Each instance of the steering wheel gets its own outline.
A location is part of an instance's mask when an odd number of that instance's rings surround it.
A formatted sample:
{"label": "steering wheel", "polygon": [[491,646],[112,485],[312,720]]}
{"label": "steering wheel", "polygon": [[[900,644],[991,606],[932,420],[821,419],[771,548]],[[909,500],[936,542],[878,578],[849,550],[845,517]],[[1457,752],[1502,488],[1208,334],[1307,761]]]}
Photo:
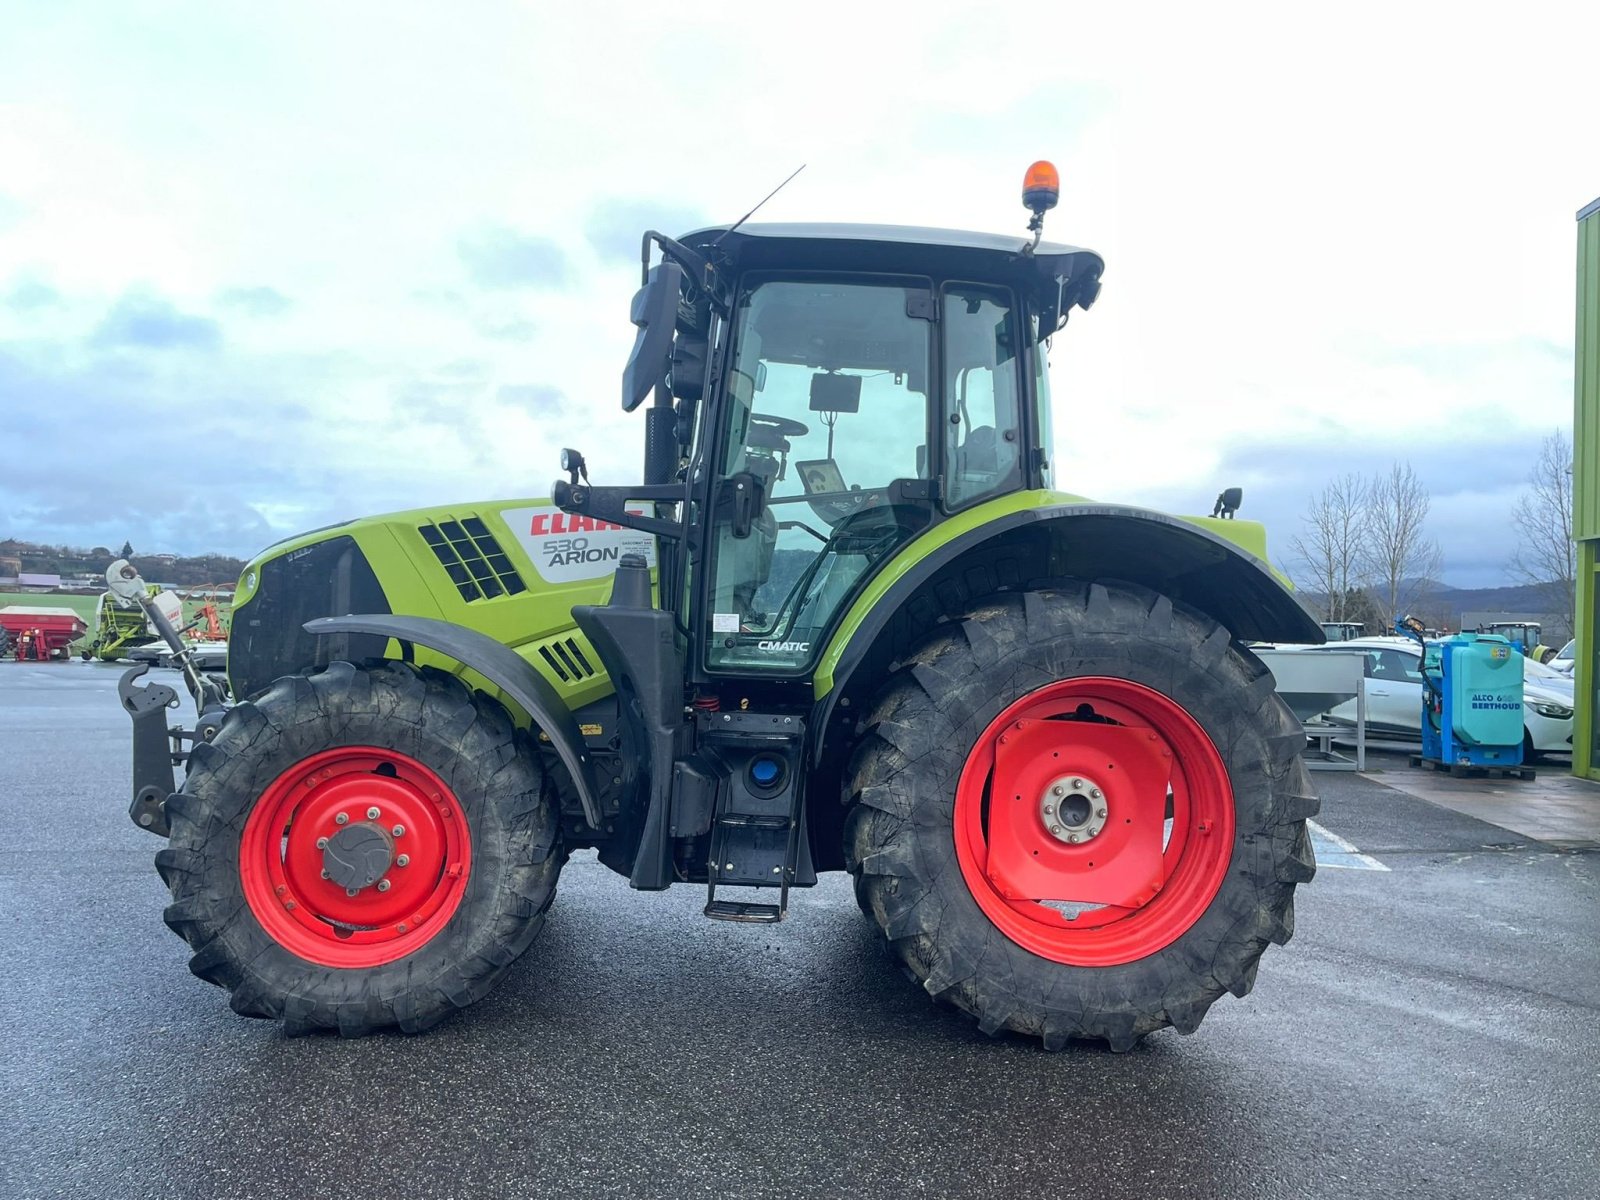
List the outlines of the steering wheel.
{"label": "steering wheel", "polygon": [[809,426],[799,421],[773,415],[751,412],[745,441],[748,445],[777,450],[788,450],[787,439],[806,436],[809,432]]}

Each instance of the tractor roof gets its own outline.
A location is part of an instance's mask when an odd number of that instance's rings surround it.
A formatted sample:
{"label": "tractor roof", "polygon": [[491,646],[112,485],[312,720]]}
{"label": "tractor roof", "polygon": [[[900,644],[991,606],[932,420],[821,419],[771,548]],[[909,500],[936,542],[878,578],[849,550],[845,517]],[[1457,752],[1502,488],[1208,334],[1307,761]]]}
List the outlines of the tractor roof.
{"label": "tractor roof", "polygon": [[927,271],[932,264],[948,264],[957,271],[980,270],[989,275],[1007,276],[1021,270],[1025,282],[1054,296],[1056,279],[1068,281],[1067,293],[1087,307],[1092,300],[1104,263],[1095,251],[1043,241],[1030,256],[1024,253],[1031,240],[1027,235],[1007,235],[927,227],[834,223],[751,223],[730,231],[728,225],[699,229],[678,239],[685,245],[730,267],[785,268],[812,266],[876,270]]}

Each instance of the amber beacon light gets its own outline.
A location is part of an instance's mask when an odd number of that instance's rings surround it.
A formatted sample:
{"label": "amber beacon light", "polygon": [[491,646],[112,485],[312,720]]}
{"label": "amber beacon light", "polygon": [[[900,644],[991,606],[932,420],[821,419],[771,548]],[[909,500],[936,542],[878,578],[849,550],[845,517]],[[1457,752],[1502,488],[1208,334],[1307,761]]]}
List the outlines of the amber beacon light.
{"label": "amber beacon light", "polygon": [[1056,167],[1050,162],[1041,160],[1032,164],[1025,174],[1023,186],[1023,204],[1038,216],[1058,204],[1060,189],[1059,174]]}

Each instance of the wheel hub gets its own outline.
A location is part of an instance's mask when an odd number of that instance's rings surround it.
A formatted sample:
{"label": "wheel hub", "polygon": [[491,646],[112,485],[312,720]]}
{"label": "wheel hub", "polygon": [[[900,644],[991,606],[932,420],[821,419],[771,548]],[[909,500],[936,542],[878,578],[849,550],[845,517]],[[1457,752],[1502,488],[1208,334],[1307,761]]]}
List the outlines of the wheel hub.
{"label": "wheel hub", "polygon": [[1163,886],[1162,819],[1171,767],[1171,751],[1149,727],[1024,716],[1010,721],[992,737],[993,771],[985,874],[1007,900],[1081,903],[1135,909],[1150,901]]}
{"label": "wheel hub", "polygon": [[1015,700],[977,737],[957,786],[954,820],[955,849],[963,877],[984,914],[1011,942],[1052,961],[1083,966],[1110,966],[1142,958],[1176,941],[1206,913],[1228,870],[1235,835],[1233,795],[1227,765],[1203,727],[1176,700],[1138,682],[1114,676],[1080,676],[1045,685]]}
{"label": "wheel hub", "polygon": [[1041,819],[1050,835],[1058,841],[1075,845],[1090,841],[1103,830],[1107,822],[1109,809],[1104,791],[1093,779],[1080,775],[1062,775],[1052,780],[1042,791],[1039,806]]}
{"label": "wheel hub", "polygon": [[369,822],[345,825],[328,837],[322,852],[322,868],[331,882],[348,890],[358,890],[372,885],[382,878],[393,863],[395,854],[394,840],[389,830]]}
{"label": "wheel hub", "polygon": [[353,745],[331,749],[303,760],[267,785],[248,819],[240,847],[240,883],[250,908],[279,944],[308,960],[336,967],[368,967],[401,958],[431,938],[460,904],[471,869],[471,835],[460,804],[445,781],[419,761],[395,750]]}

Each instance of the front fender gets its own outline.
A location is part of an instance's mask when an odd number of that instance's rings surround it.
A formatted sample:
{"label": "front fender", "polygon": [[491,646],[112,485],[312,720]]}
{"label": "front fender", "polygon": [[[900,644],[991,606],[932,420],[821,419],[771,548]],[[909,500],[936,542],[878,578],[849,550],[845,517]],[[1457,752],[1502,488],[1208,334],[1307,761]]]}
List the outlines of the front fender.
{"label": "front fender", "polygon": [[316,637],[350,633],[380,634],[404,643],[419,644],[444,655],[483,676],[523,708],[549,740],[576,786],[585,817],[592,828],[602,827],[591,762],[578,723],[549,682],[512,649],[479,632],[445,621],[427,618],[373,614],[320,618],[305,623],[303,628]]}

